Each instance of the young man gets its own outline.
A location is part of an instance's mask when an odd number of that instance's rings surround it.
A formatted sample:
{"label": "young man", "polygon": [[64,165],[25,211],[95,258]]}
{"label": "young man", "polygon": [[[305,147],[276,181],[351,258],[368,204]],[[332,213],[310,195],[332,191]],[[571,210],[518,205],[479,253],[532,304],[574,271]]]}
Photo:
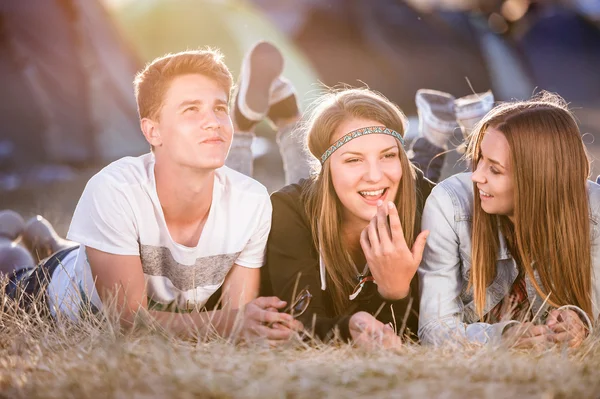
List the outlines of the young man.
{"label": "young man", "polygon": [[[177,334],[194,335],[214,331],[223,336],[240,333],[244,338],[262,337],[271,340],[287,339],[303,326],[287,314],[278,312],[286,304],[275,297],[257,298],[262,263],[271,222],[271,204],[265,187],[250,178],[223,166],[231,145],[233,129],[228,107],[233,80],[219,53],[212,50],[184,52],[156,59],[137,75],[134,83],[142,131],[152,149],[151,153],[136,158],[127,157],[112,163],[90,179],[77,205],[67,237],[81,245],[59,253],[60,266],[53,270],[46,294],[50,310],[76,319],[83,301],[100,310],[109,299],[115,302],[122,324],[130,324],[140,309],[147,309],[159,324]],[[222,310],[201,311],[206,302],[221,286],[222,293]]]}

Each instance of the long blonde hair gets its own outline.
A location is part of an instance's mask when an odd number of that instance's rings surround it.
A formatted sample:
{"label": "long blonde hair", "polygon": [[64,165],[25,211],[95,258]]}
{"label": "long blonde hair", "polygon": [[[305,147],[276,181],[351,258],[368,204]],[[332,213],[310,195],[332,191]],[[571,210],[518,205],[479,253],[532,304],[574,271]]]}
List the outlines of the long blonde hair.
{"label": "long blonde hair", "polygon": [[[589,160],[576,122],[563,100],[556,95],[544,92],[530,101],[501,104],[486,115],[475,130],[468,151],[475,171],[480,157],[481,142],[489,126],[503,133],[509,145],[514,185],[514,225],[504,216],[487,214],[482,210],[479,195],[474,195],[472,242],[472,267],[469,285],[473,287],[475,304],[479,316],[483,317],[487,288],[496,276],[496,259],[499,248],[499,225],[503,232],[513,230],[512,237],[508,237],[514,255],[542,298],[549,295],[549,303],[555,306],[570,304],[578,306],[591,316],[591,246],[587,181],[590,171]],[[541,286],[537,283],[534,275],[534,269],[539,275]],[[474,183],[475,194],[478,189]]]}
{"label": "long blonde hair", "polygon": [[[343,219],[342,212],[343,206],[339,200],[331,180],[330,162],[326,162],[322,167],[315,161],[315,170],[311,178],[311,183],[305,187],[303,198],[312,232],[314,244],[324,261],[335,310],[339,314],[343,313],[348,307],[350,303],[348,296],[356,281],[351,257],[346,245],[342,242],[341,233]],[[356,118],[373,120],[404,135],[407,117],[396,106],[383,96],[368,89],[344,89],[337,91],[332,91],[320,97],[307,123],[307,144],[309,152],[317,159],[331,146],[334,132],[343,121],[349,118]],[[399,213],[407,245],[412,246],[416,229],[415,221],[420,219],[416,214],[415,172],[404,150],[400,147],[399,156],[403,174],[395,200]]]}

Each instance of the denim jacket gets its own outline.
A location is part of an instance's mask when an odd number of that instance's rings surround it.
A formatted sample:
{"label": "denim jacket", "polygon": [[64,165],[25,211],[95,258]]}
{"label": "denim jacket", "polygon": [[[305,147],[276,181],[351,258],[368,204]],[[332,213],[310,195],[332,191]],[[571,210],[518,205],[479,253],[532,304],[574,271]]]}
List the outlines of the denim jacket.
{"label": "denim jacket", "polygon": [[[433,190],[426,203],[422,219],[422,230],[430,230],[422,261],[418,271],[420,279],[420,314],[418,335],[422,343],[430,345],[461,337],[473,342],[486,343],[500,340],[503,329],[510,321],[491,324],[479,322],[476,312],[472,288],[468,290],[468,278],[471,265],[471,240],[473,197],[473,184],[471,180],[471,173],[463,173],[451,177],[438,184]],[[588,196],[590,207],[590,225],[592,245],[592,300],[594,319],[598,316],[600,301],[600,236],[600,186],[588,180]],[[496,264],[497,276],[486,291],[485,315],[495,307],[508,293],[518,275],[518,269],[515,261],[509,253],[504,236],[500,233],[500,246]],[[547,310],[543,298],[539,297],[530,280],[526,277],[527,292],[533,314],[543,313]]]}

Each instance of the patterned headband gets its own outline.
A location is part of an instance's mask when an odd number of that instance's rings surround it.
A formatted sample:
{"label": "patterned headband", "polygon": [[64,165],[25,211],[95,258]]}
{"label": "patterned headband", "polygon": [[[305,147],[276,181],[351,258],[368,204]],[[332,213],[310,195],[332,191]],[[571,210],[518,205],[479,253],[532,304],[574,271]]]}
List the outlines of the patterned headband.
{"label": "patterned headband", "polygon": [[365,135],[374,134],[383,134],[390,135],[394,137],[399,140],[403,147],[404,145],[404,140],[402,136],[397,132],[391,129],[385,127],[375,126],[373,127],[367,127],[355,130],[348,133],[342,137],[328,149],[325,152],[320,159],[321,165],[323,165],[328,158],[338,149],[345,144],[354,139]]}

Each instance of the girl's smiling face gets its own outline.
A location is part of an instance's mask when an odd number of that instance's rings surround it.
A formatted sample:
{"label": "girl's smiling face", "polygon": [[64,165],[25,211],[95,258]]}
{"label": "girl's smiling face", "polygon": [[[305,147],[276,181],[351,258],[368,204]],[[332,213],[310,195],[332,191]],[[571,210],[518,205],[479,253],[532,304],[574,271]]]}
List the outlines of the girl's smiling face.
{"label": "girl's smiling face", "polygon": [[[378,201],[395,200],[403,173],[399,156],[399,143],[395,137],[383,134],[370,134],[353,139],[345,144],[332,154],[329,160],[333,187],[343,207],[343,216],[345,222],[356,220],[367,224],[376,214]],[[385,127],[379,122],[367,119],[349,118],[342,122],[336,130],[332,138],[332,144],[351,131],[367,127],[378,126]]]}
{"label": "girl's smiling face", "polygon": [[503,134],[490,126],[486,131],[480,145],[480,152],[476,170],[472,173],[472,181],[476,183],[481,204],[482,209],[488,214],[505,215],[512,219],[514,212],[514,187],[510,161],[510,148],[508,142]]}

